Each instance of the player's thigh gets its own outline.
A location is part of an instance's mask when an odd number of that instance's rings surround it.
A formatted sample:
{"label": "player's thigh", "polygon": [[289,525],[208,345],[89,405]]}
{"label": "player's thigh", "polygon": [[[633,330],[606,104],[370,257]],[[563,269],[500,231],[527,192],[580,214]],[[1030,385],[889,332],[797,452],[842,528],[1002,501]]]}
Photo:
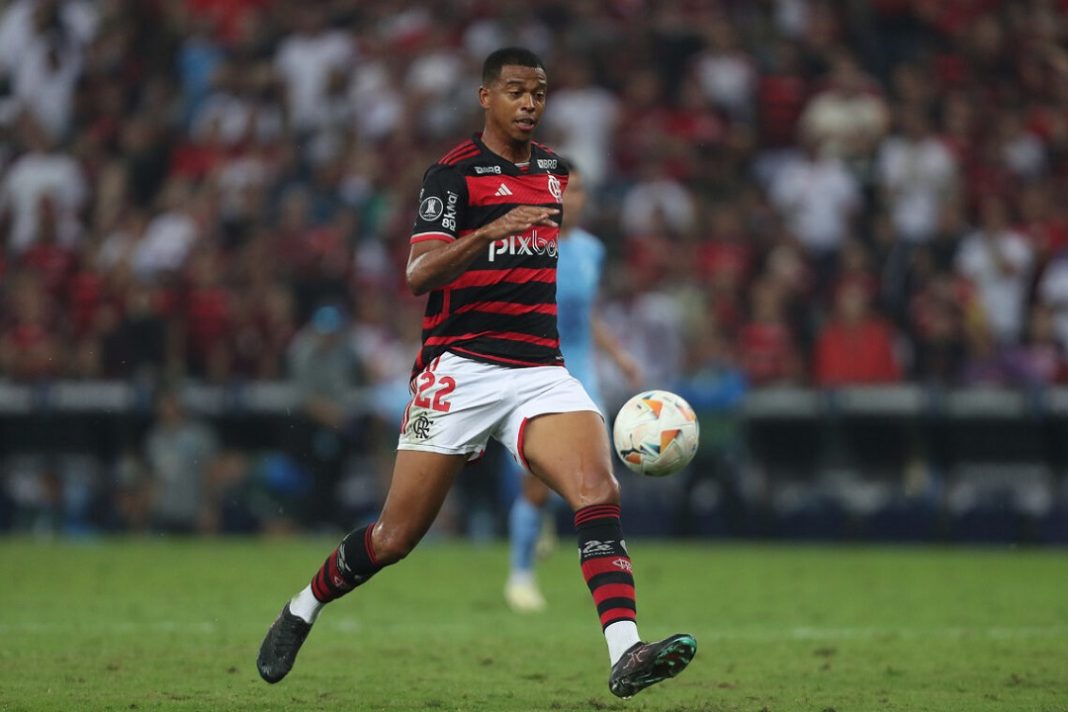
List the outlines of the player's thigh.
{"label": "player's thigh", "polygon": [[561,495],[573,510],[594,504],[619,503],[619,486],[612,472],[610,450],[605,425],[599,413],[591,410],[541,414],[526,421],[519,446],[530,470]]}
{"label": "player's thigh", "polygon": [[382,511],[372,533],[372,544],[379,562],[383,564],[390,563],[406,556],[426,533],[438,514],[458,474],[465,465],[467,458],[464,454],[453,455],[413,450],[398,450],[392,478]]}

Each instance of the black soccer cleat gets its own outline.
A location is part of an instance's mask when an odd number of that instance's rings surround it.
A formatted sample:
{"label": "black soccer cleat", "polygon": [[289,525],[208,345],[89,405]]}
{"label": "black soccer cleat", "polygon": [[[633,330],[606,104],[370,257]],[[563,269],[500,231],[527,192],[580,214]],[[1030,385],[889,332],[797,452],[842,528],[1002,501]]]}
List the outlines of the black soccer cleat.
{"label": "black soccer cleat", "polygon": [[311,629],[311,624],[290,612],[288,602],[273,623],[261,645],[257,661],[257,667],[260,675],[268,683],[276,683],[286,676],[293,667],[297,654]]}
{"label": "black soccer cleat", "polygon": [[658,642],[650,643],[640,642],[628,649],[612,668],[609,680],[610,691],[619,698],[629,698],[647,687],[677,675],[689,664],[696,652],[696,640],[690,634],[677,634]]}

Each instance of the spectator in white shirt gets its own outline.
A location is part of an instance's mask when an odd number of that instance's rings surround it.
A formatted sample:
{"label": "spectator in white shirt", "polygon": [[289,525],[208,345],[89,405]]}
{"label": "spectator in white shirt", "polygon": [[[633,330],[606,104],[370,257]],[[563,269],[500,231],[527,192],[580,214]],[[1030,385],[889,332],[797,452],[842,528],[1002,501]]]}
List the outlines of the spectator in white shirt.
{"label": "spectator in white shirt", "polygon": [[1009,107],[1002,107],[998,113],[996,130],[1000,147],[1001,160],[1015,176],[1021,179],[1037,179],[1045,173],[1048,163],[1046,147],[1042,140],[1025,126],[1025,121],[1020,111]]}
{"label": "spectator in white shirt", "polygon": [[545,115],[545,123],[554,136],[553,145],[561,154],[569,156],[580,167],[589,190],[595,190],[603,184],[607,176],[611,142],[620,113],[619,100],[613,92],[593,82],[593,73],[587,59],[576,57],[561,62],[555,70],[553,94]]}
{"label": "spectator in white shirt", "polygon": [[941,140],[930,131],[929,121],[919,109],[907,108],[900,113],[900,131],[884,140],[878,157],[877,180],[898,236],[909,243],[926,243],[937,229],[940,206],[956,193],[958,169],[956,159]]}
{"label": "spectator in white shirt", "polygon": [[27,150],[13,161],[0,183],[0,213],[10,216],[12,225],[7,249],[20,254],[38,238],[39,210],[42,199],[48,198],[55,212],[57,239],[59,243],[68,246],[75,244],[83,233],[83,226],[80,213],[86,204],[88,187],[83,169],[75,158],[55,150],[49,137],[32,115],[23,112],[19,120],[19,129]]}
{"label": "spectator in white shirt", "polygon": [[96,33],[98,22],[97,3],[86,0],[16,0],[6,6],[0,21],[0,77],[10,76],[29,55],[33,49],[49,32],[60,32],[79,53],[92,40]]}
{"label": "spectator in white shirt", "polygon": [[734,118],[745,121],[752,118],[754,108],[753,99],[759,79],[756,65],[751,56],[741,47],[735,25],[724,19],[719,19],[710,23],[706,33],[710,47],[698,56],[694,64],[693,70],[707,99],[715,106]]}
{"label": "spectator in white shirt", "polygon": [[810,141],[806,146],[807,150],[784,164],[771,179],[770,196],[772,203],[781,214],[787,227],[813,258],[832,258],[851,231],[851,220],[861,204],[861,195],[856,180],[837,158],[817,150],[817,145]]}
{"label": "spectator in white shirt", "polygon": [[13,74],[13,93],[25,108],[31,111],[54,140],[62,140],[70,131],[74,90],[82,69],[82,60],[80,51],[66,35],[58,31],[52,31],[28,46],[25,56],[21,58]]}
{"label": "spectator in white shirt", "polygon": [[321,115],[332,75],[336,72],[349,72],[355,57],[354,41],[348,33],[329,27],[326,23],[325,10],[316,3],[303,3],[292,8],[297,30],[281,42],[275,55],[275,66],[286,88],[287,106],[291,125],[299,131],[314,131],[327,117]]}
{"label": "spectator in white shirt", "polygon": [[150,220],[141,238],[133,250],[131,263],[135,273],[142,281],[151,282],[176,274],[182,267],[201,235],[202,229],[197,219],[196,209],[203,208],[205,188],[199,194],[181,180],[174,179],[164,187],[162,199],[163,211]]}
{"label": "spectator in white shirt", "polygon": [[816,94],[803,111],[800,122],[805,138],[816,141],[823,150],[847,160],[861,159],[870,156],[888,128],[889,116],[887,105],[875,82],[868,78],[852,56],[844,52],[835,59],[827,89]]}
{"label": "spectator in white shirt", "polygon": [[438,27],[428,32],[423,41],[422,50],[409,66],[404,77],[404,85],[410,105],[422,107],[418,118],[419,128],[426,136],[445,137],[463,129],[469,118],[469,104],[464,102],[462,88],[476,81],[473,63],[465,63],[463,55],[452,46],[452,38],[447,28]]}
{"label": "spectator in white shirt", "polygon": [[1050,261],[1043,273],[1038,286],[1038,298],[1042,304],[1050,309],[1057,338],[1063,347],[1068,348],[1068,251],[1061,251]]}
{"label": "spectator in white shirt", "polygon": [[1010,228],[1008,210],[1004,200],[991,195],[982,203],[979,228],[964,238],[957,256],[958,271],[972,280],[977,289],[980,304],[985,313],[990,332],[996,340],[1003,343],[1015,341],[1020,337],[1022,326],[1026,321],[1026,301],[1034,259],[1033,249],[1024,237]]}
{"label": "spectator in white shirt", "polygon": [[689,188],[669,174],[662,162],[650,158],[643,167],[644,178],[627,190],[623,197],[621,213],[622,228],[627,236],[650,237],[666,228],[675,235],[689,235],[696,225],[696,204],[693,194]]}

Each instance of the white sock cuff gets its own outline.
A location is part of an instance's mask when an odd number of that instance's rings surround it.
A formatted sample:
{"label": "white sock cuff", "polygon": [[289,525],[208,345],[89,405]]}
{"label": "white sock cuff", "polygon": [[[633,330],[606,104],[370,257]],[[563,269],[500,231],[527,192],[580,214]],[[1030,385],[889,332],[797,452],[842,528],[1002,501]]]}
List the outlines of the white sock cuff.
{"label": "white sock cuff", "polygon": [[290,612],[310,623],[314,623],[324,604],[314,597],[310,583],[291,599],[289,603]]}
{"label": "white sock cuff", "polygon": [[629,648],[640,641],[635,621],[618,621],[611,624],[604,629],[604,633],[607,644],[611,665],[615,664]]}

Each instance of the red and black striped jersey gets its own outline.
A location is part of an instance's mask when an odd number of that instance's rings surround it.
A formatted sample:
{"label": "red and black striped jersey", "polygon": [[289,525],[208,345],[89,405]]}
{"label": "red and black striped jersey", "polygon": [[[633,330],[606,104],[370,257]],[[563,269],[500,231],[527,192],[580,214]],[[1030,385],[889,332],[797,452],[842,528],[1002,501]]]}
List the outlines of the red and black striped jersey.
{"label": "red and black striped jersey", "polygon": [[[556,276],[558,227],[536,226],[526,232],[501,239],[488,246],[455,280],[429,294],[423,323],[422,348],[415,365],[416,372],[446,350],[476,360],[512,367],[562,365],[556,318]],[[410,243],[431,240],[451,241],[461,239],[520,205],[551,206],[562,210],[562,195],[568,180],[568,168],[561,158],[542,145],[534,143],[529,164],[515,165],[487,149],[477,134],[445,154],[424,176],[417,216]]]}

